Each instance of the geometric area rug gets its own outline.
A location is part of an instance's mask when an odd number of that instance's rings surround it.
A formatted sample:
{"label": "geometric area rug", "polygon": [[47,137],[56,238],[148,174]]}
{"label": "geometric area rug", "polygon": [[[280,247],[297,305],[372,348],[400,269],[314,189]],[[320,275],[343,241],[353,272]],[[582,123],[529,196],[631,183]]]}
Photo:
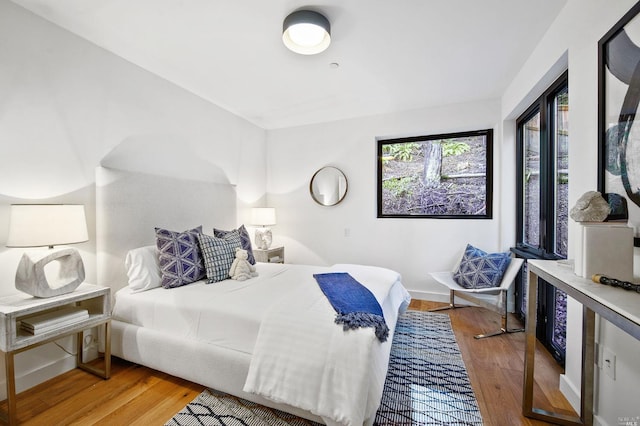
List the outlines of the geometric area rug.
{"label": "geometric area rug", "polygon": [[375,425],[482,425],[482,419],[468,375],[447,314],[439,314],[416,311],[408,311],[401,318],[396,327],[391,352],[389,368],[385,382],[382,400],[376,416]]}
{"label": "geometric area rug", "polygon": [[[399,318],[393,340],[389,366],[380,407],[377,412],[374,425],[395,426],[424,425],[434,426],[465,425],[474,426],[483,424],[481,416],[448,315],[410,310]],[[246,400],[213,390],[205,390],[182,410],[167,422],[165,426],[309,426],[318,424],[281,411],[265,407]]]}

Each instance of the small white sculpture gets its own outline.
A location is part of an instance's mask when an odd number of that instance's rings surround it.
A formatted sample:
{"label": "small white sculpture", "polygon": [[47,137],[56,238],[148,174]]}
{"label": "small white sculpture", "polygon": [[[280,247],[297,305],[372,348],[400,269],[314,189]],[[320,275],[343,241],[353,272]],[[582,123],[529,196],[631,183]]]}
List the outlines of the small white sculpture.
{"label": "small white sculpture", "polygon": [[271,246],[272,242],[272,233],[270,228],[265,227],[263,228],[257,228],[255,232],[255,241],[257,248],[263,250],[267,250]]}
{"label": "small white sculpture", "polygon": [[251,265],[248,260],[248,253],[245,249],[238,248],[236,251],[236,256],[230,268],[229,275],[234,280],[242,281],[258,276],[255,266]]}
{"label": "small white sculpture", "polygon": [[603,222],[609,214],[611,210],[609,205],[599,192],[595,191],[588,191],[579,198],[575,205],[570,211],[570,217],[577,222]]}
{"label": "small white sculpture", "polygon": [[[72,292],[85,280],[85,274],[83,262],[77,250],[69,248],[58,250],[37,251],[23,254],[16,273],[15,284],[16,289],[36,297],[46,298]],[[46,265],[56,260],[59,264],[58,274],[47,274]]]}

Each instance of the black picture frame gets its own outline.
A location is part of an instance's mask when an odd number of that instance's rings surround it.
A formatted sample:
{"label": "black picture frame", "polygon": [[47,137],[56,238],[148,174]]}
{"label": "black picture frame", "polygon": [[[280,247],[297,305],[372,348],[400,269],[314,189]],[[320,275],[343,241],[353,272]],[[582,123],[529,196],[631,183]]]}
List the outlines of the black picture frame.
{"label": "black picture frame", "polygon": [[[640,97],[640,39],[637,35],[634,42],[629,36],[629,31],[640,34],[640,2],[638,2],[598,41],[598,191],[604,194],[617,194],[626,201],[629,225],[635,228],[640,228],[640,125],[635,125]],[[636,237],[634,245],[639,246],[639,241]]]}
{"label": "black picture frame", "polygon": [[469,131],[390,139],[378,139],[377,144],[377,218],[426,218],[449,219],[492,219],[493,165],[493,129]]}

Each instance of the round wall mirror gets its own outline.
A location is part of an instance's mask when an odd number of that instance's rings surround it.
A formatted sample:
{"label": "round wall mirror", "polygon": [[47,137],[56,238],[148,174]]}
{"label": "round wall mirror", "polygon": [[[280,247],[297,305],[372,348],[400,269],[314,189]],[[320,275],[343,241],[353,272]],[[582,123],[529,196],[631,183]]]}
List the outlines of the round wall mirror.
{"label": "round wall mirror", "polygon": [[344,198],[347,192],[348,186],[346,177],[340,169],[331,166],[327,166],[318,170],[313,176],[310,183],[310,192],[313,199],[319,204],[325,206],[332,206],[341,202]]}

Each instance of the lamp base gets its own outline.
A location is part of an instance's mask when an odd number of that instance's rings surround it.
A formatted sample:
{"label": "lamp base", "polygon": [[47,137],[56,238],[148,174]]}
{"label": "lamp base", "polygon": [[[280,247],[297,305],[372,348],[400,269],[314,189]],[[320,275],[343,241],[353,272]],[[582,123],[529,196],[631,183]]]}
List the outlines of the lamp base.
{"label": "lamp base", "polygon": [[272,242],[272,233],[270,228],[257,228],[255,232],[255,242],[258,249],[265,250],[269,248]]}
{"label": "lamp base", "polygon": [[[69,248],[58,250],[42,252],[24,253],[21,259],[16,273],[15,284],[16,289],[36,297],[45,298],[56,296],[72,292],[85,280],[84,266],[78,250]],[[46,266],[56,260],[59,264],[57,276],[48,272]]]}

